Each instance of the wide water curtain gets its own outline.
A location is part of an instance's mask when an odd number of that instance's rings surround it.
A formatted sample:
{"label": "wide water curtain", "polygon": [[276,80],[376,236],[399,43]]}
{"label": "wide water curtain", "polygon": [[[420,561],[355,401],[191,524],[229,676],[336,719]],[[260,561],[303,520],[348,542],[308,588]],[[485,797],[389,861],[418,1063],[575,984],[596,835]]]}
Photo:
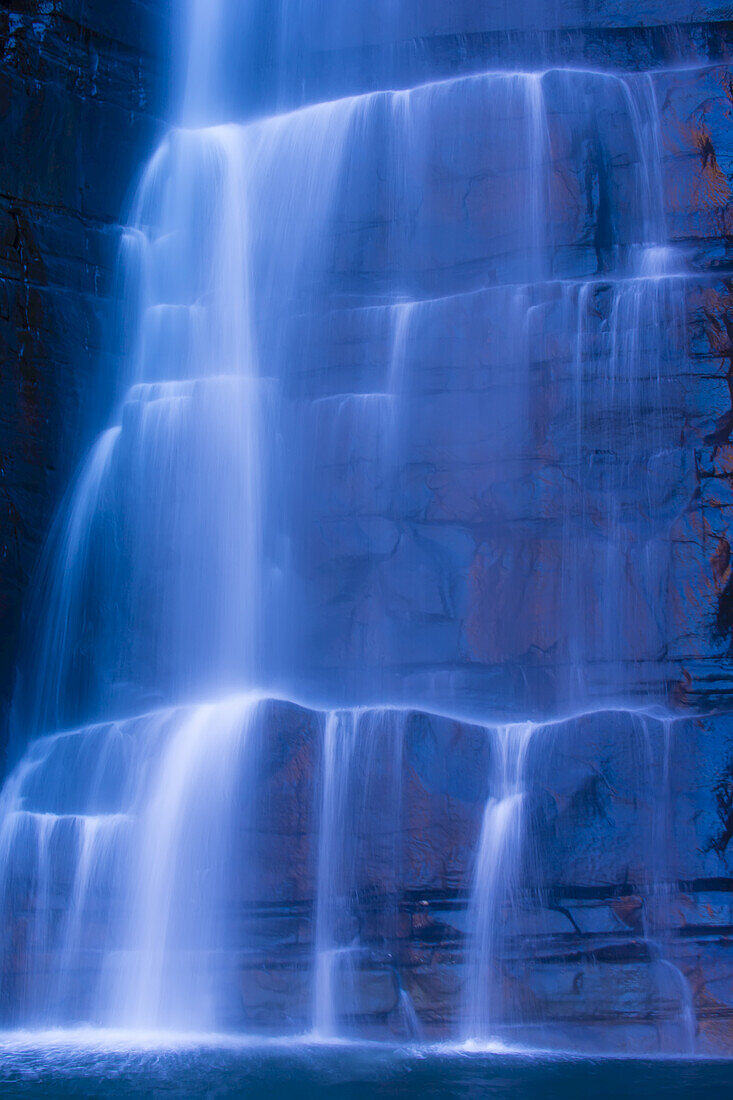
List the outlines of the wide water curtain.
{"label": "wide water curtain", "polygon": [[[418,5],[330,0],[190,0],[181,15],[180,115],[143,171],[122,249],[128,346],[111,425],[102,425],[52,535],[41,599],[45,611],[13,710],[25,749],[0,795],[0,896],[5,914],[0,1010],[14,1026],[96,1024],[147,1030],[211,1030],[490,1043],[499,1035],[564,1044],[570,993],[560,1006],[522,943],[584,930],[555,895],[570,816],[588,839],[613,784],[580,774],[583,745],[611,739],[614,781],[626,796],[607,872],[633,882],[656,921],[638,919],[635,948],[650,966],[648,1015],[671,1023],[658,1044],[691,1045],[689,987],[669,948],[669,761],[676,737],[664,711],[666,684],[645,667],[665,646],[669,529],[680,510],[670,452],[685,276],[666,229],[656,78],[547,61],[553,38],[533,34],[535,15],[552,27],[551,5],[490,29],[483,58],[451,54]],[[582,874],[609,883],[581,843]]]}

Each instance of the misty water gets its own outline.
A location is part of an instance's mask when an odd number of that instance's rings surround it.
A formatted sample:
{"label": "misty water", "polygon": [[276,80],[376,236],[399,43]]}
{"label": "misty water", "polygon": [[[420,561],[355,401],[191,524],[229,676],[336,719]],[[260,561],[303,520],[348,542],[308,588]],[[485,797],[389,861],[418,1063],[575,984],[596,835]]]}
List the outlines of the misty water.
{"label": "misty water", "polygon": [[19,1096],[94,1097],[106,1098],[139,1096],[204,1097],[263,1097],[276,1095],[284,1100],[323,1097],[353,1098],[364,1097],[513,1097],[517,1100],[580,1100],[591,1095],[610,1100],[626,1089],[663,1098],[699,1099],[716,1089],[724,1095],[730,1080],[730,1065],[724,1062],[596,1060],[549,1057],[520,1051],[479,1056],[441,1050],[383,1046],[326,1047],[237,1045],[227,1042],[188,1046],[184,1037],[172,1043],[164,1038],[153,1048],[130,1037],[108,1041],[108,1046],[85,1046],[83,1035],[60,1042],[50,1037],[41,1049],[16,1038],[8,1054],[3,1044],[0,1080],[4,1095]]}

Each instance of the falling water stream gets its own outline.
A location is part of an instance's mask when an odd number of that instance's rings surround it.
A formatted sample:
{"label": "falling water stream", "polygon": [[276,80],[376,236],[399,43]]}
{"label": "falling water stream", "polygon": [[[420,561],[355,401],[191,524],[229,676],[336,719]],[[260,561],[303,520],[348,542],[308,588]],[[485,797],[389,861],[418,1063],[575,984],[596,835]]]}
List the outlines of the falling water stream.
{"label": "falling water stream", "polygon": [[[325,1040],[362,1034],[364,1002],[383,1004],[410,1040],[421,1035],[420,1009],[402,982],[397,930],[404,911],[402,879],[409,715],[484,715],[476,727],[488,746],[481,824],[453,888],[465,896],[465,939],[451,1038],[485,1044],[517,1016],[507,1003],[502,962],[522,889],[531,800],[550,787],[535,762],[558,715],[639,707],[630,687],[634,645],[658,640],[640,593],[662,583],[647,549],[664,541],[671,517],[663,506],[676,331],[682,324],[683,263],[667,243],[659,114],[653,77],[547,66],[508,72],[499,67],[404,84],[382,50],[383,82],[365,90],[361,69],[343,95],[353,41],[332,12],[321,70],[305,73],[310,47],[293,56],[299,25],[312,41],[316,3],[270,5],[289,33],[267,38],[260,7],[199,0],[187,15],[191,46],[183,111],[142,174],[122,252],[130,292],[122,307],[132,347],[117,385],[116,411],[87,456],[50,543],[42,625],[19,682],[13,723],[24,749],[0,797],[0,892],[4,914],[19,914],[25,937],[7,920],[3,933],[2,1005],[8,1023],[25,1028],[86,1023],[142,1030],[213,1031],[228,1019],[232,972],[260,946],[236,916],[257,903],[266,872],[257,792],[276,749],[269,699],[311,702],[313,759],[286,772],[284,791],[307,779],[309,848],[299,872],[312,874],[303,1010],[272,1025]],[[481,614],[474,662],[501,666],[501,684],[468,698],[455,674],[470,643],[453,622],[471,598]],[[523,630],[530,613],[555,625],[553,691],[534,698]],[[258,33],[278,45],[263,87],[232,90],[232,48]],[[540,406],[558,399],[553,371],[569,380],[564,468],[539,436]],[[478,511],[485,581],[463,592],[472,563],[452,568]],[[528,570],[515,532],[534,520],[552,527],[552,545]],[[573,166],[565,181],[592,226],[568,225],[557,205],[561,156]],[[694,1042],[685,978],[678,972],[688,1043]],[[437,823],[447,867],[451,824]],[[503,669],[516,658],[519,695]],[[649,850],[650,875],[665,877]],[[665,844],[658,826],[650,848]]]}
{"label": "falling water stream", "polygon": [[496,758],[492,771],[492,792],[486,804],[477,857],[469,923],[473,937],[468,966],[464,1015],[468,1040],[487,1040],[491,1038],[498,1020],[502,1017],[503,1002],[500,977],[491,972],[501,957],[500,944],[504,926],[510,915],[504,910],[512,905],[514,892],[521,875],[521,861],[524,819],[526,757],[533,731],[531,723],[501,727],[495,729],[492,741],[492,758]]}

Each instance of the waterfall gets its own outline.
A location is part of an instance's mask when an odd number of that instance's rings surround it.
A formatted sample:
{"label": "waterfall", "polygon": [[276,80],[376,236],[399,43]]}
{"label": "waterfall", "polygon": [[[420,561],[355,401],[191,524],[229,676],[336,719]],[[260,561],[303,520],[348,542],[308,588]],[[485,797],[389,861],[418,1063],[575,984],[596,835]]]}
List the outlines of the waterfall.
{"label": "waterfall", "polygon": [[[265,5],[190,0],[182,114],[142,173],[123,250],[129,353],[115,383],[114,415],[101,430],[54,529],[39,590],[44,611],[13,707],[24,750],[0,795],[0,895],[5,913],[0,988],[9,1023],[22,1027],[86,1023],[153,1031],[263,1030],[319,1040],[437,1034],[417,933],[449,941],[445,1029],[453,1040],[484,1046],[521,1018],[507,973],[527,864],[546,893],[541,845],[560,814],[543,771],[546,733],[569,742],[587,715],[665,711],[668,683],[650,668],[664,651],[670,527],[683,507],[674,489],[672,409],[683,345],[685,269],[664,224],[664,149],[654,77],[548,64],[506,69],[490,58],[477,71],[431,72],[406,5],[382,4],[384,20],[304,0]],[[695,1026],[688,984],[651,926],[642,937],[677,990],[688,1046]],[[652,859],[644,886],[648,908],[660,907],[667,870]],[[470,742],[472,763],[460,777],[452,771],[455,729]],[[433,727],[410,757],[415,714]],[[652,829],[652,853],[669,843],[661,816]],[[440,850],[434,864],[421,854],[422,830]],[[431,782],[444,817],[425,810]],[[647,772],[660,755],[648,741]]]}

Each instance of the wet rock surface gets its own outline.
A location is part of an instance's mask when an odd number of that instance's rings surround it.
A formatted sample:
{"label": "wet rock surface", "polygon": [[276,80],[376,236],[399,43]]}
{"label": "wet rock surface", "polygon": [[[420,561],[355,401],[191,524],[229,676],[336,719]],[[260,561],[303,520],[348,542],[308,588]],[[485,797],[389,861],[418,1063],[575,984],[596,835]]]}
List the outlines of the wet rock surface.
{"label": "wet rock surface", "polygon": [[124,4],[84,3],[68,0],[40,3],[15,0],[0,10],[0,121],[3,137],[3,177],[0,193],[0,338],[3,353],[0,392],[0,721],[5,732],[18,652],[21,609],[54,511],[74,469],[114,394],[109,380],[119,371],[121,342],[111,330],[114,272],[127,196],[157,134],[165,90],[161,53],[165,38],[165,4],[134,0]]}
{"label": "wet rock surface", "polygon": [[[344,201],[345,238],[335,258],[341,280],[354,279],[355,308],[306,320],[308,336],[334,366],[327,379],[304,364],[293,387],[294,415],[306,417],[313,397],[319,397],[316,464],[323,490],[317,528],[304,551],[303,589],[312,590],[322,619],[313,649],[329,669],[346,666],[359,684],[359,666],[378,662],[388,690],[417,699],[446,683],[446,698],[484,699],[518,717],[572,709],[574,692],[565,683],[578,644],[586,666],[581,697],[655,699],[694,709],[724,708],[730,665],[728,442],[730,431],[730,232],[732,111],[729,68],[704,62],[695,68],[655,71],[629,84],[599,73],[548,71],[541,82],[551,159],[541,279],[530,285],[512,269],[523,243],[495,212],[506,210],[509,227],[521,227],[511,191],[531,168],[520,148],[510,166],[478,137],[489,109],[494,126],[511,125],[513,100],[502,110],[503,85],[470,78],[460,84],[461,135],[453,141],[449,168],[433,146],[420,149],[422,189],[405,212],[410,228],[403,253],[374,186],[374,215],[362,227],[352,216],[361,204],[353,189]],[[623,120],[632,87],[643,88],[659,110],[661,184],[672,267],[667,278],[619,291],[614,272],[618,250],[633,246],[637,231],[632,198],[640,163]],[[402,370],[401,438],[395,489],[373,439],[378,410],[357,397],[367,387],[375,355],[395,360],[394,330],[402,323],[410,334]],[[381,330],[374,323],[375,310],[358,308],[359,294],[379,292],[385,254],[395,267],[391,274],[416,301],[403,323],[386,309]],[[616,392],[607,387],[613,366],[610,333],[653,380],[619,378]],[[451,98],[438,90],[430,114],[450,116]],[[295,328],[293,348],[304,340],[305,326]],[[363,189],[377,176],[366,164]],[[602,633],[613,618],[615,638]],[[576,451],[581,433],[584,469]]]}

